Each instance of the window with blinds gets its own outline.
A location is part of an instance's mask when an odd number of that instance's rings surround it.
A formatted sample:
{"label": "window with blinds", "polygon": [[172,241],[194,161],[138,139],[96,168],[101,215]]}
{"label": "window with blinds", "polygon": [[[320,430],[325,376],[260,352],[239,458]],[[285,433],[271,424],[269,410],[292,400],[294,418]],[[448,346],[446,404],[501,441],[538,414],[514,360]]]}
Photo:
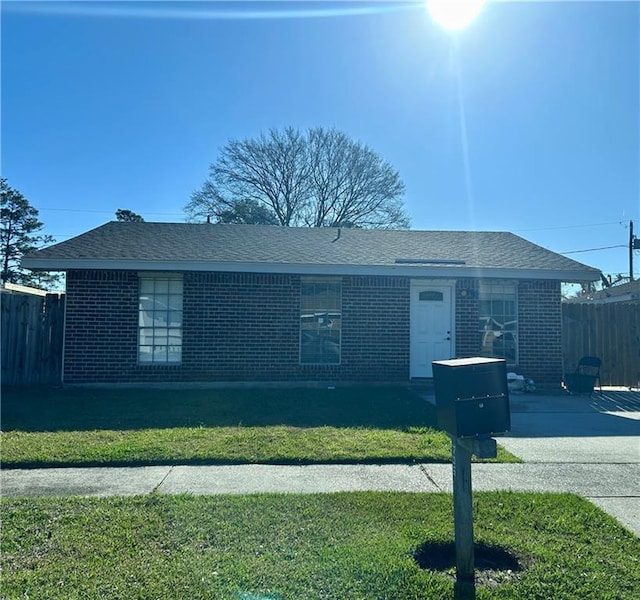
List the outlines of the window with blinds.
{"label": "window with blinds", "polygon": [[138,347],[138,360],[140,364],[173,364],[181,362],[182,356],[183,281],[181,275],[141,275],[139,282],[139,324]]}

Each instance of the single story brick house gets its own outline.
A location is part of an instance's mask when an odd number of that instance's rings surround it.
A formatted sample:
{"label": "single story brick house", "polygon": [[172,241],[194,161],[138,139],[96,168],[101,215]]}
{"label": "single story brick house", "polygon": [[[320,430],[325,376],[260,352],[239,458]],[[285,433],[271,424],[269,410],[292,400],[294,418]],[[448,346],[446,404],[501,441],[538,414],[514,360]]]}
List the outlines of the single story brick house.
{"label": "single story brick house", "polygon": [[79,236],[25,256],[22,265],[33,270],[66,271],[66,308],[63,380],[65,384],[270,381],[277,382],[405,381],[432,377],[432,360],[480,355],[506,358],[510,369],[530,377],[543,386],[559,386],[562,379],[561,326],[561,282],[598,281],[600,272],[506,232],[489,232],[291,228],[258,225],[128,222],[110,222]]}

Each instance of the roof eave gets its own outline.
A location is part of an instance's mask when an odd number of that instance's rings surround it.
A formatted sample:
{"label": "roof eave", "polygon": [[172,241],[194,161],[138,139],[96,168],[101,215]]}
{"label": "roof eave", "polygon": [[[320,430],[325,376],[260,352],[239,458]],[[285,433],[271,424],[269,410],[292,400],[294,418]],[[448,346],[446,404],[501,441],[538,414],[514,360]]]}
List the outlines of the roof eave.
{"label": "roof eave", "polygon": [[596,281],[600,279],[600,273],[594,269],[578,269],[574,270],[558,269],[525,269],[494,267],[488,268],[463,265],[454,266],[436,265],[381,265],[272,263],[234,262],[216,263],[201,261],[162,261],[107,259],[66,259],[26,258],[22,259],[22,266],[32,270],[60,271],[83,270],[174,271],[275,273],[305,275],[376,275],[422,277],[518,279],[555,280],[570,283],[579,283],[587,281]]}

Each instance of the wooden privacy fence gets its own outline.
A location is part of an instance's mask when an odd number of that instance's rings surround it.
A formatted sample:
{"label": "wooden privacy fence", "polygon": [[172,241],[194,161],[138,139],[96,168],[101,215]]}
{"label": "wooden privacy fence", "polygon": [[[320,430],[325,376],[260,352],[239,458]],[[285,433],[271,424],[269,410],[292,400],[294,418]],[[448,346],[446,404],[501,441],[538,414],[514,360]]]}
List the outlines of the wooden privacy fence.
{"label": "wooden privacy fence", "polygon": [[640,302],[613,302],[609,303],[563,303],[563,356],[565,373],[572,372],[582,356],[596,356],[602,360],[601,375],[603,385],[634,387],[640,386]]}
{"label": "wooden privacy fence", "polygon": [[62,362],[65,295],[52,294],[41,296],[18,293],[1,293],[1,377],[2,385],[15,385],[19,386],[60,384],[62,380]]}

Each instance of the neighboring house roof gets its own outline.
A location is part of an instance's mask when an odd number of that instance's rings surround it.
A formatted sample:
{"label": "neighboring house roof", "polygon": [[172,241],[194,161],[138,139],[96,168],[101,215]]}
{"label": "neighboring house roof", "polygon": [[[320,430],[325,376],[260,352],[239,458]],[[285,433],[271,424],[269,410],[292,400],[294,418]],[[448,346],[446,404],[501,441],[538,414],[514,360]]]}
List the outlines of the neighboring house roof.
{"label": "neighboring house roof", "polygon": [[568,299],[566,302],[573,303],[596,303],[600,304],[618,302],[640,302],[640,280],[635,280],[624,284],[614,285],[595,292],[590,293],[586,295]]}
{"label": "neighboring house roof", "polygon": [[117,269],[177,271],[229,271],[316,274],[380,274],[447,277],[483,277],[551,279],[569,282],[594,281],[601,277],[598,270],[562,256],[508,232],[425,231],[409,230],[381,230],[341,228],[290,228],[261,225],[125,222],[110,222],[84,234],[25,256],[21,266],[36,270]]}

